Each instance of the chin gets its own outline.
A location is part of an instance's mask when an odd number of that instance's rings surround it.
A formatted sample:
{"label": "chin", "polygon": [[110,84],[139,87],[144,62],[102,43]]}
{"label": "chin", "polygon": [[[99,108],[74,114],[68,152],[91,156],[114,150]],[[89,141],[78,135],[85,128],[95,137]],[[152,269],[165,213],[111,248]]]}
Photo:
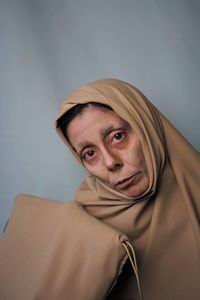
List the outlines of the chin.
{"label": "chin", "polygon": [[149,184],[145,184],[145,185],[137,187],[138,186],[130,187],[130,189],[126,191],[120,191],[124,194],[129,197],[136,198],[134,197],[139,197],[144,194],[147,190],[149,186]]}

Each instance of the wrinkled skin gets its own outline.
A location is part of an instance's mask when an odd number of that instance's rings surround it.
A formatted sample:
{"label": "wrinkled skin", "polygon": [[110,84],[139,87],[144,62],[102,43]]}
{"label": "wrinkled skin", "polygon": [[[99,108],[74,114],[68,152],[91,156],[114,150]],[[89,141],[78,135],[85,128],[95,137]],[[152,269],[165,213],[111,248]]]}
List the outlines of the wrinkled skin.
{"label": "wrinkled skin", "polygon": [[149,185],[149,178],[146,164],[142,150],[141,144],[137,136],[134,131],[127,122],[122,119],[113,111],[101,108],[93,107],[86,108],[71,121],[67,129],[67,135],[72,146],[82,161],[84,166],[90,174],[98,178],[108,186],[130,197],[138,197],[146,191]]}

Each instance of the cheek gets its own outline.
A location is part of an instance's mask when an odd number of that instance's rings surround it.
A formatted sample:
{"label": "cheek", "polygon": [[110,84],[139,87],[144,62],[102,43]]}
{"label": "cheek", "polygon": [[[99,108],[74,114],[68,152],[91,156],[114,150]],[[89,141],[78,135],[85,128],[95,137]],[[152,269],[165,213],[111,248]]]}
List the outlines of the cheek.
{"label": "cheek", "polygon": [[89,165],[85,164],[84,166],[85,168],[89,173],[90,174],[97,177],[102,178],[106,177],[106,172],[101,163],[100,162],[98,163],[93,165]]}
{"label": "cheek", "polygon": [[125,161],[129,161],[129,163],[132,163],[136,165],[146,165],[146,164],[143,153],[141,144],[139,140],[135,138],[136,139],[133,139],[127,150],[124,151],[124,155]]}

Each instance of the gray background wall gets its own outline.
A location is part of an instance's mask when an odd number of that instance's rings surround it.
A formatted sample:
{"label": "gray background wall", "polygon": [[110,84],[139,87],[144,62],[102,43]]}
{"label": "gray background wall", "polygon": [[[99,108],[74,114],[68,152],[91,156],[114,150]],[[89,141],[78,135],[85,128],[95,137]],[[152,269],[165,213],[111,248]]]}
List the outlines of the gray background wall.
{"label": "gray background wall", "polygon": [[74,88],[86,82],[100,78],[113,77],[126,80],[140,88],[153,103],[162,111],[191,142],[196,148],[200,149],[200,124],[199,119],[200,103],[199,98],[200,76],[200,1],[196,0],[59,0],[0,0],[0,142],[0,228],[2,229],[12,209],[14,196],[22,192],[60,200],[69,200],[73,197],[75,189],[85,175],[84,171],[78,165],[55,133],[53,122],[62,101]]}

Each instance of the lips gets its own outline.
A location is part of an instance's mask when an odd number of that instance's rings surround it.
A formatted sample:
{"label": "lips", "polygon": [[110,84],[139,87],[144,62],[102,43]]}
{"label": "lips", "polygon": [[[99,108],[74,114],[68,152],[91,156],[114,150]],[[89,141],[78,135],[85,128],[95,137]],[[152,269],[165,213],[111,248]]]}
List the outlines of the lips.
{"label": "lips", "polygon": [[129,185],[133,185],[135,184],[137,180],[137,175],[141,172],[138,172],[129,177],[119,181],[115,184],[115,188],[120,189],[124,189],[128,187]]}

